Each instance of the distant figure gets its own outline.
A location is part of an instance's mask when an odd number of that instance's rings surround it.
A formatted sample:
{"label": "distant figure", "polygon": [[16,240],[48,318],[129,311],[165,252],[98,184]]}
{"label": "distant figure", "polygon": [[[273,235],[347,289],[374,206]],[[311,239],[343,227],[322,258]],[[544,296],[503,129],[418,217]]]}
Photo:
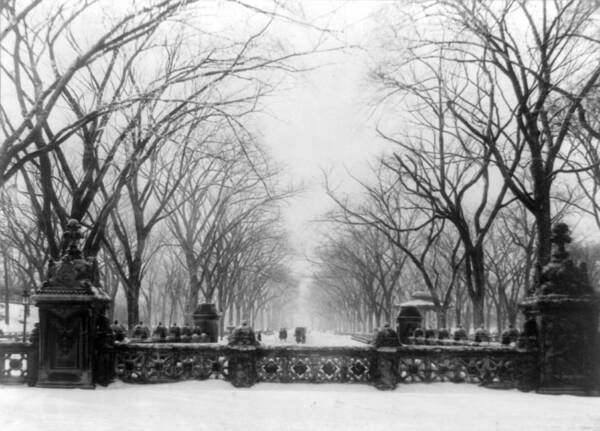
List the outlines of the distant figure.
{"label": "distant figure", "polygon": [[281,328],[279,332],[279,340],[283,342],[285,342],[287,339],[287,329],[285,328]]}
{"label": "distant figure", "polygon": [[203,343],[208,343],[210,341],[208,335],[208,334],[204,333],[204,332],[200,334],[198,342]]}
{"label": "distant figure", "polygon": [[257,331],[256,336],[257,339],[260,343],[262,340],[262,338],[261,331]]}
{"label": "distant figure", "polygon": [[123,341],[125,337],[125,331],[126,333],[124,326],[120,324],[116,319],[111,326],[112,331],[115,335],[115,341]]}
{"label": "distant figure", "polygon": [[298,343],[305,343],[306,341],[306,328],[302,327],[296,327],[295,329],[294,336],[297,344]]}

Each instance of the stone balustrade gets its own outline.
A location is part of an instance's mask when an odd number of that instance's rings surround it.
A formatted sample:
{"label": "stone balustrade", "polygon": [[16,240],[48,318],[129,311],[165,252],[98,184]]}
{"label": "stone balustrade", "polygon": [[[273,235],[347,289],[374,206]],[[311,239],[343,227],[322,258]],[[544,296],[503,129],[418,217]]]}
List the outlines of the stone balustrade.
{"label": "stone balustrade", "polygon": [[[305,346],[226,346],[218,344],[188,343],[132,343],[117,345],[115,349],[115,376],[124,381],[134,383],[154,383],[218,378],[230,381],[236,386],[248,386],[261,382],[288,383],[356,383],[377,384],[386,375],[384,388],[394,387],[397,383],[438,382],[473,383],[495,387],[529,389],[534,388],[536,375],[535,352],[504,346],[403,346],[395,348],[376,348],[372,346],[345,346],[327,347]],[[390,371],[386,374],[381,372],[381,364],[388,360]]]}

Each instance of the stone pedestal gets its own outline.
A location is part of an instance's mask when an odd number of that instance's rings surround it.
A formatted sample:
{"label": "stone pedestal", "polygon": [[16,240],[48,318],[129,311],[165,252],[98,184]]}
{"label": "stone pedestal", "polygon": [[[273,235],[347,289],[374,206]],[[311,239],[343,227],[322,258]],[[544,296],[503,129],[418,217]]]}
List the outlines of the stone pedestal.
{"label": "stone pedestal", "polygon": [[207,334],[208,340],[210,342],[218,342],[218,326],[220,315],[217,311],[215,304],[200,304],[195,311],[193,315],[194,325],[199,328],[200,332]]}
{"label": "stone pedestal", "polygon": [[539,352],[538,361],[539,371],[538,392],[556,394],[597,395],[598,384],[597,367],[597,360],[596,333],[598,325],[598,299],[590,295],[575,298],[564,295],[542,295],[528,298],[522,302],[521,306],[526,316],[532,321],[536,322],[538,330],[537,347]]}
{"label": "stone pedestal", "polygon": [[60,260],[50,260],[45,281],[32,298],[39,311],[39,326],[37,386],[64,388],[93,388],[96,382],[104,384],[111,379],[113,365],[106,354],[107,344],[112,344],[112,333],[108,320],[104,315],[110,299],[100,288],[98,265],[95,258],[84,256],[78,246],[79,240],[84,236],[79,232],[80,226],[76,220],[70,220],[66,227],[61,245],[62,255]]}
{"label": "stone pedestal", "polygon": [[107,298],[97,294],[77,295],[64,293],[34,295],[33,299],[39,310],[39,317],[40,331],[38,353],[38,367],[37,386],[46,387],[71,387],[94,388],[94,377],[93,373],[95,354],[96,325],[101,308],[106,306]]}
{"label": "stone pedestal", "polygon": [[571,242],[568,226],[559,222],[553,229],[552,241],[555,246],[551,261],[542,270],[534,292],[519,304],[527,320],[526,321],[520,343],[522,347],[538,350],[538,392],[556,394],[598,395],[598,368],[597,345],[598,317],[600,301],[589,282],[585,265],[576,266],[565,249],[565,244]]}

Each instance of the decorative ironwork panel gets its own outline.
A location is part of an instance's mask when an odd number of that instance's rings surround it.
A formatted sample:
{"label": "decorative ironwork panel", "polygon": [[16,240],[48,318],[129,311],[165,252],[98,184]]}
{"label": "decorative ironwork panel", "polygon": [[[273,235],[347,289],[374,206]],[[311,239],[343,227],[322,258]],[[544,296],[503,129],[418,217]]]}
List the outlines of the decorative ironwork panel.
{"label": "decorative ironwork panel", "polygon": [[371,374],[372,359],[366,357],[351,357],[347,358],[346,365],[346,373],[347,379],[351,382],[360,382],[365,383],[370,381],[372,372]]}
{"label": "decorative ironwork panel", "polygon": [[525,388],[532,380],[535,375],[535,352],[528,352],[507,348],[502,349],[454,347],[433,348],[409,346],[399,350],[397,374],[399,382],[404,383],[425,382],[423,383],[438,382],[471,383],[489,386]]}
{"label": "decorative ironwork panel", "polygon": [[371,378],[371,369],[373,362],[373,349],[369,347],[325,347],[303,346],[284,346],[268,347],[262,346],[257,349],[257,380],[264,382],[277,382],[284,383],[301,382],[324,383],[332,382],[337,383],[350,382],[369,383]]}
{"label": "decorative ironwork panel", "polygon": [[272,382],[284,382],[285,380],[284,371],[287,365],[287,359],[280,357],[275,357],[267,356],[257,360],[257,378],[259,381]]}
{"label": "decorative ironwork panel", "polygon": [[126,382],[143,383],[156,383],[195,379],[201,380],[226,374],[226,362],[222,352],[222,346],[208,345],[204,344],[200,345],[187,344],[182,346],[167,344],[127,344],[117,346],[115,358],[115,373],[117,377]]}
{"label": "decorative ironwork panel", "polygon": [[6,343],[0,345],[0,383],[5,384],[18,384],[27,383],[29,375],[28,369],[30,365],[29,362],[31,345],[22,343]]}
{"label": "decorative ironwork panel", "polygon": [[298,355],[291,358],[288,363],[289,367],[289,375],[290,381],[295,382],[311,382],[314,372],[311,366],[311,362],[309,358],[305,356]]}
{"label": "decorative ironwork panel", "polygon": [[[222,378],[229,381],[229,363],[237,364],[242,355],[252,363],[252,380],[258,382],[290,383],[295,382],[328,383],[376,383],[377,372],[376,367],[380,352],[371,347],[260,346],[253,350],[240,352],[216,344],[145,344],[140,343],[116,346],[116,376],[124,381],[142,383],[166,382],[193,379]],[[536,352],[506,347],[429,346],[404,346],[386,353],[398,383],[437,382],[471,383],[494,387],[532,389],[537,377]]]}

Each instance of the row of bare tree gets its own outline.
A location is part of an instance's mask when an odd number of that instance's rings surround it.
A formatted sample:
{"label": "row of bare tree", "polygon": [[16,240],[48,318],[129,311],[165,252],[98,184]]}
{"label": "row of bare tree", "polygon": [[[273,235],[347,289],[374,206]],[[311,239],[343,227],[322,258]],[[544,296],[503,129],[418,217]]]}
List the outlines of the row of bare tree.
{"label": "row of bare tree", "polygon": [[[82,252],[88,256],[98,256],[104,267],[104,282],[114,299],[122,290],[127,304],[127,320],[130,327],[140,320],[140,298],[145,298],[144,316],[152,318],[188,320],[199,299],[217,303],[221,309],[240,308],[243,315],[253,315],[271,299],[285,297],[293,284],[285,271],[287,246],[276,203],[290,194],[276,187],[275,172],[248,126],[263,97],[271,92],[281,73],[298,70],[297,59],[307,54],[278,44],[270,32],[274,21],[297,22],[288,7],[276,1],[259,6],[241,1],[210,3],[185,0],[159,0],[121,4],[100,0],[71,1],[9,0],[0,4],[0,25],[2,99],[0,105],[0,141],[1,253],[6,300],[11,289],[40,285],[46,260],[60,257],[60,233],[69,218],[78,219],[88,231]],[[220,15],[228,19],[211,19]]]}
{"label": "row of bare tree", "polygon": [[[339,209],[329,216],[338,233],[327,241],[320,256],[322,269],[314,275],[325,313],[344,315],[365,309],[379,324],[380,306],[389,311],[389,296],[401,299],[414,290],[426,288],[433,298],[440,326],[447,326],[449,309],[453,308],[454,326],[464,323],[463,314],[468,311],[476,328],[496,318],[495,326],[502,328],[506,322],[515,324],[519,297],[529,291],[541,268],[551,259],[551,224],[560,219],[580,221],[583,214],[592,215],[586,223],[599,229],[600,115],[600,5],[586,0],[472,2],[473,1],[417,1],[386,6],[380,15],[380,45],[370,77],[378,92],[382,118],[377,133],[390,144],[391,150],[383,156],[370,178],[359,183],[363,191],[362,201],[352,202],[326,183],[327,190]],[[398,269],[411,268],[386,281],[377,277],[379,260],[371,250],[375,249]]]}

